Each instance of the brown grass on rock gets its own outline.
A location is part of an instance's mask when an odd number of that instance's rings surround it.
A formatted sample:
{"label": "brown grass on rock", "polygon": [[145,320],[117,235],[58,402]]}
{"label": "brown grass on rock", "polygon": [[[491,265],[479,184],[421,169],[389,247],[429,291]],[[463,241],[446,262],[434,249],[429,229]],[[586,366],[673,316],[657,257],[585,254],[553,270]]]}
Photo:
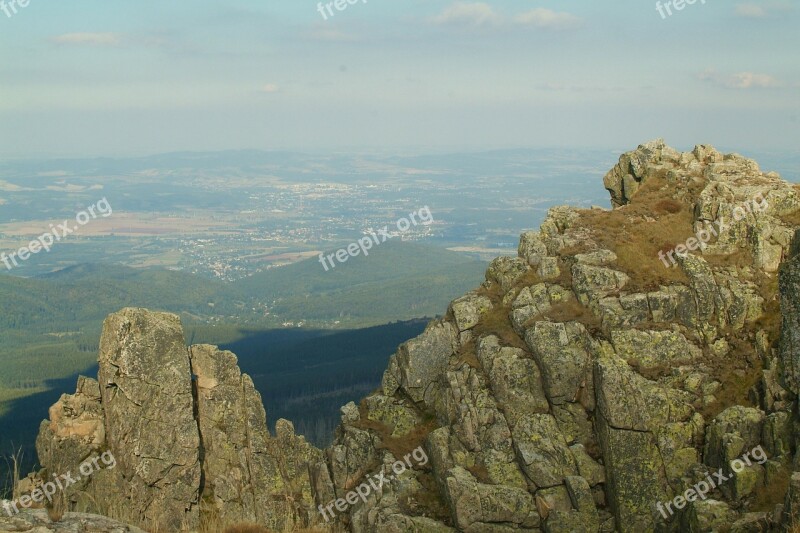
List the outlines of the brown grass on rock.
{"label": "brown grass on rock", "polygon": [[599,318],[591,312],[591,310],[584,306],[576,299],[571,298],[565,301],[557,303],[545,312],[530,319],[526,326],[531,326],[536,322],[543,320],[560,323],[575,322],[581,323],[588,331],[594,335],[599,333],[601,329],[601,322]]}
{"label": "brown grass on rock", "polygon": [[392,436],[394,428],[382,422],[374,420],[368,418],[366,403],[363,399],[359,405],[360,419],[351,425],[355,428],[374,431],[379,437],[381,441],[379,448],[386,449],[397,458],[401,458],[421,446],[429,434],[440,426],[433,415],[423,414],[423,421],[405,435],[399,436]]}
{"label": "brown grass on rock", "polygon": [[655,289],[660,285],[669,285],[675,283],[689,283],[681,268],[668,268],[659,258],[659,251],[669,251],[693,235],[692,227],[693,221],[692,206],[689,201],[671,197],[674,187],[668,184],[665,179],[655,177],[646,181],[628,205],[611,211],[582,210],[576,226],[588,231],[594,240],[617,255],[617,267],[630,276],[631,280],[626,289],[637,293]]}

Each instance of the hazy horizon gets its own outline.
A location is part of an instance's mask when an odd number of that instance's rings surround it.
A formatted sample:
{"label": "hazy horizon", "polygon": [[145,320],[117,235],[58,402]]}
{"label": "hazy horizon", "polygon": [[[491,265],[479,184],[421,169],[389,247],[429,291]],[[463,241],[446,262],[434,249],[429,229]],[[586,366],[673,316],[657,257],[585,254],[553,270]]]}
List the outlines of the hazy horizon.
{"label": "hazy horizon", "polygon": [[398,4],[374,0],[354,4],[324,20],[316,2],[269,3],[241,0],[222,6],[206,0],[185,4],[103,3],[93,0],[54,5],[33,0],[10,17],[0,11],[0,40],[6,56],[0,71],[4,83],[0,90],[0,157],[125,156],[181,151],[252,149],[307,151],[467,151],[527,147],[577,147],[628,150],[657,136],[682,149],[708,142],[723,150],[794,150],[800,126],[800,74],[796,63],[798,12],[796,1],[697,3],[662,18],[654,2],[591,3],[586,0],[520,2],[475,2],[419,0]]}

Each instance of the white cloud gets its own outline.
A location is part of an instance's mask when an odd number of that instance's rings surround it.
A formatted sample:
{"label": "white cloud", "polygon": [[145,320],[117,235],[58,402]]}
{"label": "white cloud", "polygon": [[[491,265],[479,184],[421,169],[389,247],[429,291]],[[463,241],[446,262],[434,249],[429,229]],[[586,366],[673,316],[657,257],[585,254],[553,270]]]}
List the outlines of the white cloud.
{"label": "white cloud", "polygon": [[474,3],[462,2],[457,2],[448,7],[440,14],[430,19],[432,23],[440,25],[450,25],[465,26],[474,28],[487,27],[493,27],[499,25],[503,18],[497,14],[492,7],[485,3],[479,2]]}
{"label": "white cloud", "polygon": [[261,87],[260,92],[269,94],[273,94],[279,92],[280,88],[277,84],[273,83],[268,83]]}
{"label": "white cloud", "polygon": [[766,15],[766,11],[763,6],[747,3],[749,4],[738,4],[735,9],[735,14],[741,17],[750,18],[762,18]]}
{"label": "white cloud", "polygon": [[733,89],[753,89],[776,88],[781,86],[780,82],[772,76],[765,74],[750,72],[743,72],[727,75],[719,73],[713,69],[709,69],[697,76],[700,80],[707,81],[726,88]]}
{"label": "white cloud", "polygon": [[736,5],[735,14],[740,17],[747,18],[764,18],[775,14],[775,12],[783,12],[792,11],[793,7],[789,2],[782,0],[775,0],[770,2],[754,3],[740,3]]}
{"label": "white cloud", "polygon": [[459,1],[447,7],[443,12],[427,20],[432,24],[482,30],[503,28],[513,24],[547,30],[563,30],[575,28],[581,25],[581,18],[566,12],[560,12],[545,8],[537,8],[509,16],[505,16],[495,11],[493,7],[483,2],[467,2]]}
{"label": "white cloud", "polygon": [[567,12],[558,12],[545,8],[538,8],[518,14],[514,17],[514,21],[520,24],[527,25],[542,29],[555,30],[560,30],[571,29],[580,26],[581,19]]}
{"label": "white cloud", "polygon": [[107,32],[105,33],[68,33],[53,37],[51,41],[57,44],[70,45],[108,46],[120,46],[123,37],[119,34]]}

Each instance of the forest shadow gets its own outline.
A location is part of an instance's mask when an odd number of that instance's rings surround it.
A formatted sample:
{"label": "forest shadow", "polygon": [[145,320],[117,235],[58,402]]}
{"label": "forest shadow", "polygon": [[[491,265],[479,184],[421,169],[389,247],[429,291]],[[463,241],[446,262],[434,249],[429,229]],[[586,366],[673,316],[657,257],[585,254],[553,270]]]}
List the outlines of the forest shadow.
{"label": "forest shadow", "polygon": [[[275,422],[281,418],[293,421],[297,434],[303,435],[313,444],[322,448],[330,443],[341,416],[340,407],[351,401],[358,401],[379,386],[390,357],[402,343],[420,334],[429,321],[425,318],[354,330],[315,330],[291,329],[249,331],[237,341],[220,344],[220,348],[237,354],[241,371],[250,375],[263,400],[270,430],[274,432]],[[62,394],[74,394],[79,375],[96,378],[98,367],[96,363],[83,371],[64,378],[45,381],[48,390],[7,402],[7,412],[0,416],[0,497],[8,479],[7,465],[4,458],[23,450],[22,476],[32,471],[38,463],[35,444],[41,422],[49,417],[49,408],[58,401]]]}

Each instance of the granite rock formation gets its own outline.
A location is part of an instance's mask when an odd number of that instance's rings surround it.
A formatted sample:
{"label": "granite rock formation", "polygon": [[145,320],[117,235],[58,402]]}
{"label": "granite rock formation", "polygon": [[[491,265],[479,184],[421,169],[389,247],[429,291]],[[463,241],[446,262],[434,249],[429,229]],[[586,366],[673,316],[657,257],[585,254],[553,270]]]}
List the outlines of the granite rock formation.
{"label": "granite rock formation", "polygon": [[130,308],[109,316],[105,321],[100,346],[98,380],[81,377],[75,395],[65,395],[50,410],[50,420],[42,423],[36,445],[40,460],[47,472],[70,472],[89,456],[110,451],[118,462],[115,468],[102,470],[66,488],[70,508],[109,514],[147,529],[157,526],[169,530],[196,529],[201,521],[219,523],[256,522],[280,531],[305,526],[315,518],[309,504],[311,500],[307,463],[321,456],[319,451],[295,435],[291,423],[278,420],[278,435],[274,437],[268,432],[264,407],[250,377],[240,372],[235,355],[207,345],[185,347],[183,330],[177,315]]}
{"label": "granite rock formation", "polygon": [[[334,531],[373,532],[501,532],[782,531],[800,520],[800,468],[796,458],[797,396],[800,391],[800,245],[794,231],[800,223],[800,191],[774,173],[763,173],[754,161],[702,145],[682,154],[658,140],[623,155],[604,180],[613,209],[553,207],[539,230],[522,234],[517,256],[496,258],[479,288],[453,302],[446,315],[432,322],[420,336],[403,344],[391,359],[378,392],[344,407],[333,445],[322,451],[311,448],[282,420],[274,437],[268,434],[259,395],[237,367],[234,355],[209,346],[184,347],[177,317],[131,309],[108,317],[101,346],[99,382],[82,377],[75,395],[63,397],[42,426],[38,447],[42,463],[51,471],[69,467],[98,451],[113,450],[121,465],[75,488],[69,499],[76,508],[92,490],[125,503],[142,516],[192,529],[203,511],[232,520],[254,520],[280,531],[310,525]],[[701,496],[683,497],[717,473],[726,477]],[[382,480],[356,499],[351,491],[374,479]]]}

